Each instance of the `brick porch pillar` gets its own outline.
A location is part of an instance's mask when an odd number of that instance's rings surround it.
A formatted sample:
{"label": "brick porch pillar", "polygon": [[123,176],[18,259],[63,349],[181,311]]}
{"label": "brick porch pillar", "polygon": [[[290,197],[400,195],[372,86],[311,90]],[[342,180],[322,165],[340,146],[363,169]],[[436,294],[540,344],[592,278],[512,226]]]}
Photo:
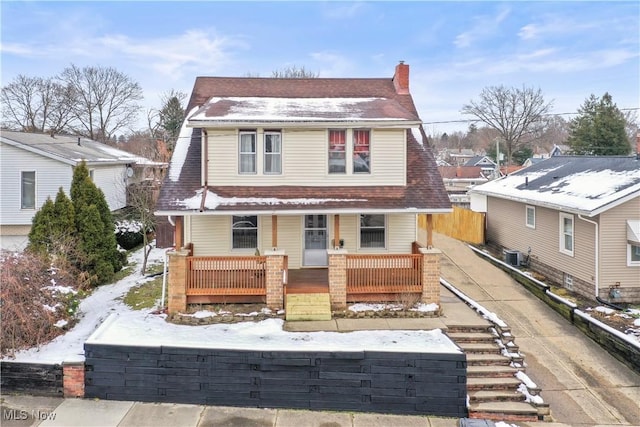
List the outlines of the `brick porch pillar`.
{"label": "brick porch pillar", "polygon": [[265,250],[266,262],[266,303],[268,307],[273,310],[278,310],[283,308],[284,304],[284,262],[285,250]]}
{"label": "brick porch pillar", "polygon": [[432,249],[420,248],[419,250],[422,255],[422,291],[421,302],[426,303],[433,303],[440,304],[440,257],[442,252],[437,249]]}
{"label": "brick porch pillar", "polygon": [[346,260],[347,250],[343,249],[330,249],[328,252],[328,268],[329,288],[331,307],[332,310],[341,310],[346,309]]}
{"label": "brick porch pillar", "polygon": [[83,398],[85,390],[85,367],[83,362],[63,362],[63,397],[68,398],[74,397],[77,398]]}
{"label": "brick porch pillar", "polygon": [[186,279],[188,272],[187,256],[189,255],[189,251],[185,249],[168,252],[169,262],[168,289],[168,314],[174,314],[180,312],[185,312],[187,307],[186,288]]}

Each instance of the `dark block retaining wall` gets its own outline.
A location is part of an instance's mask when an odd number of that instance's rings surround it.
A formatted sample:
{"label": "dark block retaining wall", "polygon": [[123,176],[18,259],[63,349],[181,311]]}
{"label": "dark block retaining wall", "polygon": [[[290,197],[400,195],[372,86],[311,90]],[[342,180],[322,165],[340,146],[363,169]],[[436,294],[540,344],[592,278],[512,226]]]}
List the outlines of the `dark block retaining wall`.
{"label": "dark block retaining wall", "polygon": [[63,365],[55,364],[20,363],[8,361],[2,361],[0,364],[0,387],[5,394],[12,393],[22,393],[43,396],[63,396]]}
{"label": "dark block retaining wall", "polygon": [[141,347],[98,344],[85,344],[85,397],[112,400],[127,400],[253,407],[340,410],[410,414],[425,414],[455,417],[467,417],[466,398],[466,358],[464,354],[377,352],[364,351],[342,352],[255,351],[166,347]]}

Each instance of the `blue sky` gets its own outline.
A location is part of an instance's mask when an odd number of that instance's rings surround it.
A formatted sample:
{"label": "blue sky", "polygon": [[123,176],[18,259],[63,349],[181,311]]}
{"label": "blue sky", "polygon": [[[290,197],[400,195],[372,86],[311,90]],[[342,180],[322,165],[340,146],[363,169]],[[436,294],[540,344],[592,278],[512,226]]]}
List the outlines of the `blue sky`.
{"label": "blue sky", "polygon": [[52,77],[69,65],[114,67],[139,83],[144,91],[146,108],[160,107],[160,95],[174,89],[190,94],[196,76],[270,76],[273,71],[295,66],[319,73],[321,77],[391,77],[399,60],[410,65],[410,90],[428,133],[435,134],[467,129],[468,123],[431,123],[469,119],[459,112],[464,104],[477,97],[484,87],[498,85],[540,88],[548,101],[553,101],[555,113],[574,113],[591,93],[600,96],[608,91],[620,109],[640,107],[640,1],[570,2],[433,2],[423,1],[401,2],[242,2],[172,2],[168,1],[124,2],[45,2],[32,1],[1,3],[1,81],[3,86],[19,75]]}

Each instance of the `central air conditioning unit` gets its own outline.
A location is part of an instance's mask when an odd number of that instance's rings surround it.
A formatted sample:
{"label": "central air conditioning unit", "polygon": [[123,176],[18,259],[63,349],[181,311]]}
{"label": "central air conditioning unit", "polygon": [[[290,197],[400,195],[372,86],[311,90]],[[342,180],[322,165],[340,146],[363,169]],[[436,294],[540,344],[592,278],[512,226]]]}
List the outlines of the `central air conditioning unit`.
{"label": "central air conditioning unit", "polygon": [[505,250],[504,252],[505,258],[505,262],[510,265],[516,267],[520,266],[521,260],[522,255],[521,252],[514,250]]}

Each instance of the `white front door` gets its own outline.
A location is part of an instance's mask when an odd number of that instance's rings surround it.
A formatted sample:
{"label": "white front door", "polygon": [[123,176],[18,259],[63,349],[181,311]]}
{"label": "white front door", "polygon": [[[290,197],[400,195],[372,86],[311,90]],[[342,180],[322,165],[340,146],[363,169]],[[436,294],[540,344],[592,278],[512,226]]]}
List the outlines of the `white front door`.
{"label": "white front door", "polygon": [[327,219],[327,215],[305,215],[304,220],[304,239],[303,262],[303,266],[328,266],[328,261],[327,246],[328,242]]}

